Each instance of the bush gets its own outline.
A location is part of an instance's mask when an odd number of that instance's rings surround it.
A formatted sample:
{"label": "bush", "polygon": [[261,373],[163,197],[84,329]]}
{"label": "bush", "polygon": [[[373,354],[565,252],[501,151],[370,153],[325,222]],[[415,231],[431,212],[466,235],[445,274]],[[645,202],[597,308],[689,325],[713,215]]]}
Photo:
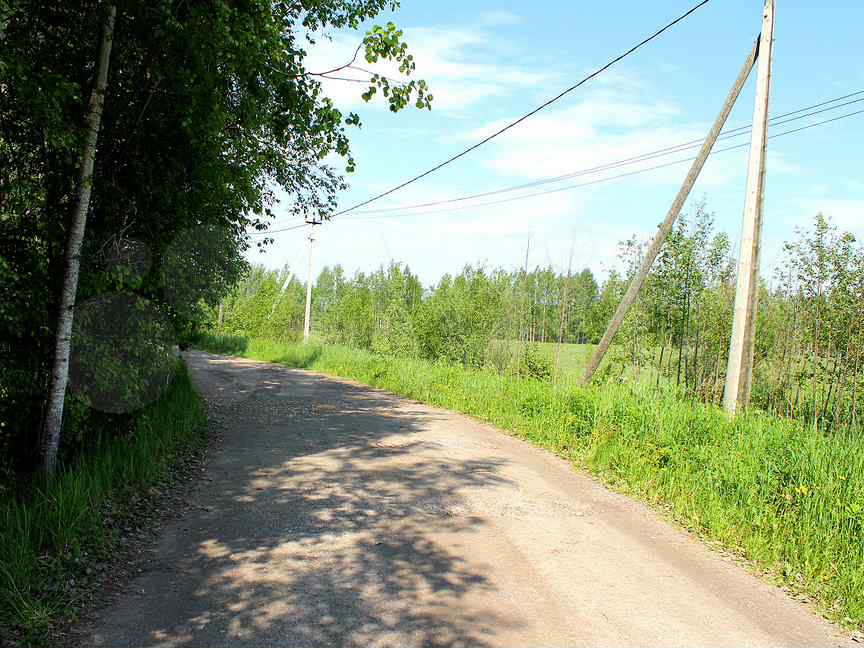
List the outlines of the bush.
{"label": "bush", "polygon": [[503,375],[509,371],[514,363],[514,355],[513,350],[509,341],[499,340],[494,340],[490,342],[485,355],[485,363],[487,367],[496,371],[499,375]]}
{"label": "bush", "polygon": [[527,344],[520,355],[519,370],[520,374],[537,380],[547,381],[552,379],[552,365],[551,361],[540,353],[539,347],[535,344]]}

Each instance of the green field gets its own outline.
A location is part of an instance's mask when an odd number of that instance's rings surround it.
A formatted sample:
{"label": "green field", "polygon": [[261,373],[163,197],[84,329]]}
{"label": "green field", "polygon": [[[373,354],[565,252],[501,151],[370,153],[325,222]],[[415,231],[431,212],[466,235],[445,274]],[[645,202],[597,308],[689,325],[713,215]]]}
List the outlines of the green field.
{"label": "green field", "polygon": [[[607,384],[600,388],[506,376],[487,369],[472,369],[414,359],[396,358],[338,346],[280,344],[264,340],[212,337],[201,341],[202,348],[343,376],[414,399],[475,416],[567,458],[615,486],[650,503],[698,535],[721,543],[726,549],[748,559],[771,578],[816,601],[826,616],[845,624],[860,626],[864,620],[864,442],[859,435],[842,433],[826,435],[809,425],[756,413],[729,419],[720,409],[681,399],[670,389],[657,390],[644,384]],[[588,349],[577,346],[567,358],[575,370]]]}
{"label": "green field", "polygon": [[[491,346],[507,349],[515,358],[520,348],[531,347],[537,350],[538,354],[549,363],[555,382],[569,385],[576,384],[580,381],[597,345],[547,342],[537,342],[522,344],[512,341],[494,340]],[[621,352],[613,345],[604,358],[599,370],[612,372],[619,382],[634,382],[653,385],[657,380],[657,369],[651,366],[635,369],[632,365],[615,362],[616,351]]]}
{"label": "green field", "polygon": [[[574,376],[581,376],[596,346],[592,344],[575,344],[565,343],[559,344],[552,342],[536,342],[528,344],[537,348],[541,356],[548,360],[559,372],[562,377],[570,378]],[[510,347],[514,351],[521,346],[519,342],[495,340],[492,344]]]}

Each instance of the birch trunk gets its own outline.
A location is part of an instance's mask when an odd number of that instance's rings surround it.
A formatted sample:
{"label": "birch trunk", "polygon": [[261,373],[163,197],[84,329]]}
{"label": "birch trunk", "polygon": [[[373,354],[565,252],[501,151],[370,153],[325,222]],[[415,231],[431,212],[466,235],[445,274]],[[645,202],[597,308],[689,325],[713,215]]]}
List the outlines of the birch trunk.
{"label": "birch trunk", "polygon": [[117,8],[112,4],[108,9],[104,25],[97,66],[95,85],[91,93],[87,118],[87,132],[81,163],[76,202],[65,250],[63,286],[61,291],[54,348],[54,357],[42,428],[43,440],[42,470],[51,479],[55,474],[63,415],[65,393],[68,381],[69,365],[74,308],[80,269],[80,256],[90,199],[97,138],[100,126]]}
{"label": "birch trunk", "polygon": [[574,247],[572,240],[568,262],[567,277],[564,285],[563,296],[559,305],[559,330],[555,353],[555,371],[556,379],[559,375],[560,365],[560,352],[567,321],[569,309],[569,293],[571,278],[571,273]]}

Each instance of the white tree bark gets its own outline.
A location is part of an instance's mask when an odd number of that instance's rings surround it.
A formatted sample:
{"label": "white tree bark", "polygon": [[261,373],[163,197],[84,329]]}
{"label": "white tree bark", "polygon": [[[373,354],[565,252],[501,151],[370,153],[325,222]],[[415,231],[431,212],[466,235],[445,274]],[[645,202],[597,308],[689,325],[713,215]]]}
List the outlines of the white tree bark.
{"label": "white tree bark", "polygon": [[87,118],[88,129],[84,146],[80,170],[77,199],[65,250],[63,285],[60,297],[54,348],[54,357],[42,428],[43,440],[42,469],[49,478],[55,474],[63,415],[65,394],[68,381],[69,365],[74,308],[80,269],[80,257],[91,193],[93,172],[98,132],[100,127],[116,14],[116,6],[110,4],[105,20],[97,65],[95,85],[91,93]]}

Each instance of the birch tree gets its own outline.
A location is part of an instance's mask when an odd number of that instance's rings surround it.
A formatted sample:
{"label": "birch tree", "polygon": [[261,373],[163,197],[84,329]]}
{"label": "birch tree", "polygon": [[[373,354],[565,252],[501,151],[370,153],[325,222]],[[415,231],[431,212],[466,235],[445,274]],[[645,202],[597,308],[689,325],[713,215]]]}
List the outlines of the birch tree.
{"label": "birch tree", "polygon": [[111,4],[107,8],[96,68],[96,79],[91,93],[87,118],[87,132],[82,154],[76,201],[65,249],[62,287],[55,334],[53,366],[51,372],[43,424],[43,445],[42,470],[50,478],[55,475],[62,423],[65,395],[69,374],[69,361],[75,301],[81,263],[81,253],[90,201],[97,140],[102,116],[117,8]]}

